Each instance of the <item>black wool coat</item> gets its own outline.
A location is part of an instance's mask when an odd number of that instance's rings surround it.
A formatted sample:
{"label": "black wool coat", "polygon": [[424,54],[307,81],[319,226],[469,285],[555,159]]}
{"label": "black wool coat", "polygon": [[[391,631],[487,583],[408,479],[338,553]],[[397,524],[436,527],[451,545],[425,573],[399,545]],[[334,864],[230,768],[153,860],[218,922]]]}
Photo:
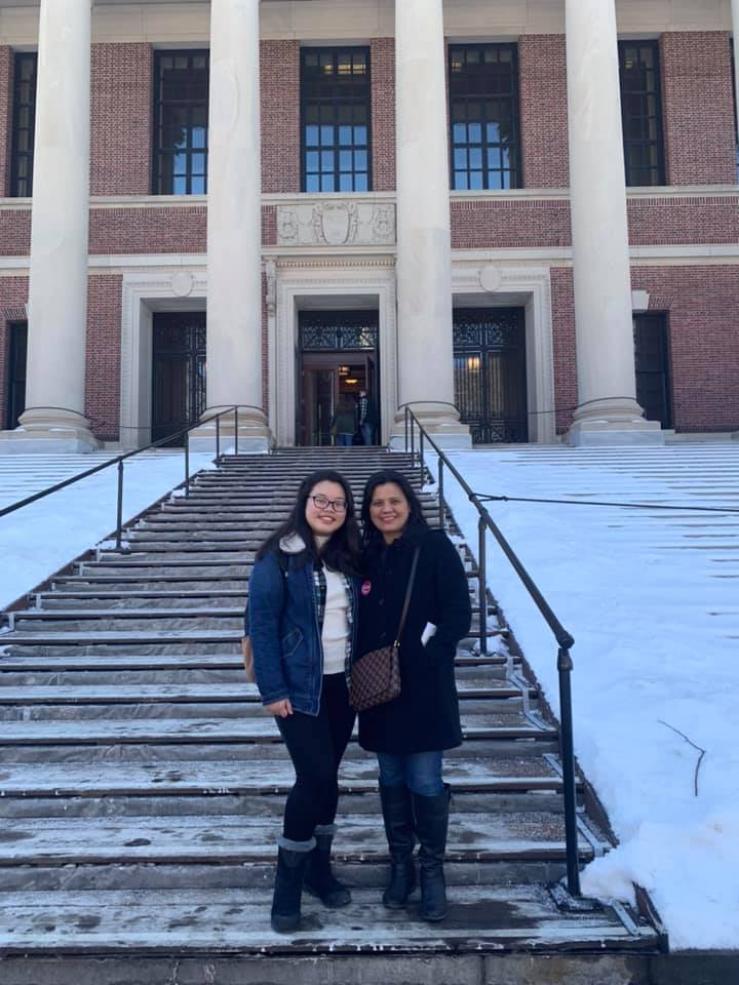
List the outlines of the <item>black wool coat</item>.
{"label": "black wool coat", "polygon": [[[468,582],[459,554],[447,536],[441,531],[411,529],[387,548],[384,544],[372,545],[365,551],[364,576],[360,589],[357,656],[393,643],[398,629],[415,547],[420,544],[420,554],[406,623],[400,642],[401,694],[397,699],[359,713],[359,743],[366,750],[396,754],[405,754],[448,749],[461,745],[462,739],[454,666],[457,642],[470,630],[471,612]],[[423,645],[420,637],[428,623],[434,624],[438,631]]]}

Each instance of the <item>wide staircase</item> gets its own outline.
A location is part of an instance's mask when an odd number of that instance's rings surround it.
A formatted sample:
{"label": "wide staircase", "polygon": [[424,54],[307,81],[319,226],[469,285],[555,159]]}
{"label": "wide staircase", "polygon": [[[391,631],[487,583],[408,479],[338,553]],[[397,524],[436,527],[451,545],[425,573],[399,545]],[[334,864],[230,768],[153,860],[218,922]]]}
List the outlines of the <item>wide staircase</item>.
{"label": "wide staircase", "polygon": [[[30,983],[35,962],[54,961],[53,983],[124,981],[104,970],[123,958],[149,960],[140,981],[180,983],[174,970],[189,960],[204,960],[202,975],[184,982],[309,981],[317,955],[352,962],[353,972],[315,981],[370,981],[356,963],[398,959],[413,964],[403,981],[466,981],[469,968],[487,953],[642,952],[655,950],[656,933],[641,915],[622,905],[577,905],[558,883],[566,868],[557,728],[518,657],[509,629],[499,614],[480,627],[474,560],[447,518],[468,572],[475,616],[471,633],[459,646],[456,665],[466,743],[448,754],[446,773],[454,791],[447,869],[451,905],[448,919],[433,928],[409,912],[387,912],[378,901],[387,861],[373,758],[351,742],[342,769],[336,853],[341,874],[353,887],[353,904],[333,912],[307,897],[302,930],[292,936],[276,936],[269,927],[269,908],[275,841],[292,770],[272,719],[264,715],[255,688],[245,683],[238,649],[254,550],[287,513],[300,479],[315,467],[337,467],[350,479],[358,499],[368,474],[384,465],[404,470],[418,490],[421,476],[409,456],[362,449],[284,450],[268,456],[225,457],[217,469],[198,474],[187,497],[178,489],[127,529],[122,550],[98,549],[29,596],[26,607],[7,613],[0,658],[0,981]],[[587,809],[587,788],[580,782],[579,862],[608,850],[608,834]],[[267,959],[290,958],[284,971],[254,978],[248,968]],[[430,524],[439,524],[433,488],[421,494]],[[212,971],[215,960],[229,963],[229,978]],[[440,978],[436,959],[459,969]],[[489,656],[480,656],[480,633],[487,633]],[[94,960],[95,974],[79,971]]]}

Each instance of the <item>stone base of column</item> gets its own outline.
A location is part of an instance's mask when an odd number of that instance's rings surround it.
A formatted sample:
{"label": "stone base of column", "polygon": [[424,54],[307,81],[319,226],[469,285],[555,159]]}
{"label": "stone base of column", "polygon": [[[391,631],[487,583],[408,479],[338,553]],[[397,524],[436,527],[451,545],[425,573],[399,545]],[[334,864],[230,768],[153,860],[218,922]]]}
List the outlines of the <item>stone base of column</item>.
{"label": "stone base of column", "polygon": [[[472,444],[469,427],[461,422],[457,411],[448,405],[429,402],[413,404],[413,411],[425,430],[440,447],[454,449],[470,448]],[[396,415],[390,435],[389,445],[390,451],[406,451],[405,414],[401,409]],[[419,437],[416,428],[415,442],[417,448]]]}
{"label": "stone base of column", "polygon": [[89,453],[100,448],[100,444],[90,430],[89,423],[85,417],[73,411],[51,408],[32,408],[22,413],[17,430],[0,432],[0,454],[26,454],[30,453],[49,454]]}
{"label": "stone base of column", "polygon": [[[221,454],[232,453],[235,446],[236,421],[234,412],[220,417],[218,426],[213,418],[222,408],[210,408],[203,416],[203,421],[197,428],[190,432],[189,445],[191,451],[216,454],[219,445]],[[274,444],[264,413],[250,408],[239,409],[238,420],[238,454],[268,453]]]}
{"label": "stone base of column", "polygon": [[648,421],[642,416],[641,409],[637,403],[631,400],[622,402],[608,401],[599,402],[598,411],[591,405],[587,405],[575,413],[575,419],[565,438],[565,442],[572,446],[660,445],[664,444],[664,434],[658,421]]}

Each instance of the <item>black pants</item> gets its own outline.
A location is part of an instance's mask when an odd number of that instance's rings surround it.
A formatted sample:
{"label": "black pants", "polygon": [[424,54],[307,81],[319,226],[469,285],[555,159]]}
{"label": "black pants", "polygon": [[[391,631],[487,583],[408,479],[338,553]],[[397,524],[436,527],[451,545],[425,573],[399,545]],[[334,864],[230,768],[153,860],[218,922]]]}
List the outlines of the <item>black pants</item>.
{"label": "black pants", "polygon": [[344,673],[324,676],[319,713],[317,717],[298,712],[285,718],[276,718],[276,722],[285,742],[296,772],[296,781],[288,797],[285,809],[283,835],[289,840],[304,841],[312,838],[316,825],[328,825],[334,822],[338,801],[338,769],[353,729],[355,714],[349,703],[348,691]]}

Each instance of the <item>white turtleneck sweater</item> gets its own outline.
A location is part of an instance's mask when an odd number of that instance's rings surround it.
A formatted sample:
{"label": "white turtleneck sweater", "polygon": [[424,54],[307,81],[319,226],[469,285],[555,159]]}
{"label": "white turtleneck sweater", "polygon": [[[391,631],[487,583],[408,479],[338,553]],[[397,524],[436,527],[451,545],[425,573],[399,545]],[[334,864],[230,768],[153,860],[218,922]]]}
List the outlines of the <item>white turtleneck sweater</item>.
{"label": "white turtleneck sweater", "polygon": [[[341,574],[323,566],[326,580],[326,597],[321,639],[324,658],[323,675],[343,673],[345,668],[346,647],[349,631],[348,607],[349,603]],[[304,541],[296,533],[289,537],[281,540],[280,547],[284,552],[294,554],[299,553],[305,549]],[[327,541],[328,537],[316,536],[317,546],[321,549]]]}

